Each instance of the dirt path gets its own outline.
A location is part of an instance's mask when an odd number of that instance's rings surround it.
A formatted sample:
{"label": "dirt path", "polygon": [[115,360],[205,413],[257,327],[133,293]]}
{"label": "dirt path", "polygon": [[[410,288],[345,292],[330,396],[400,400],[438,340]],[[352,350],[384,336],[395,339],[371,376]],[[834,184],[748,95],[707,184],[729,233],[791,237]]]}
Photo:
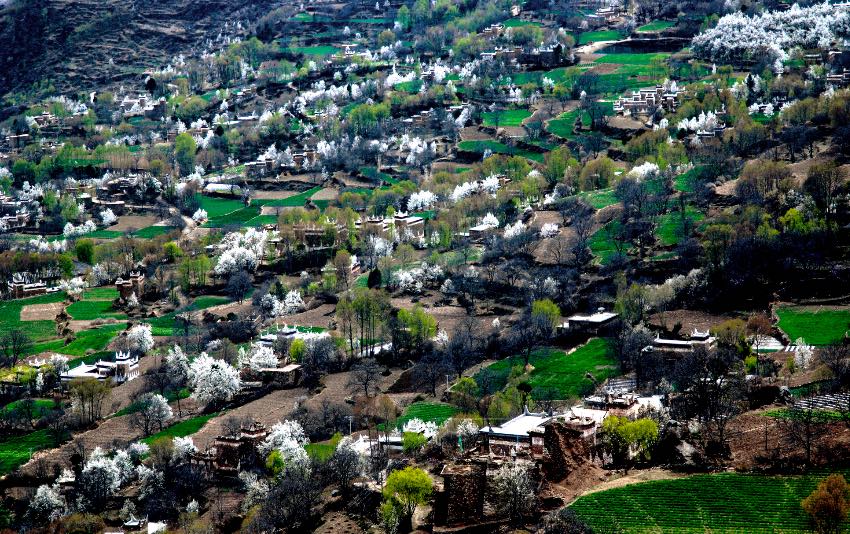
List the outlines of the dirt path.
{"label": "dirt path", "polygon": [[654,468],[646,470],[633,471],[626,475],[613,477],[590,488],[581,493],[578,497],[598,492],[644,482],[660,480],[668,480],[687,477],[688,475],[660,468]]}

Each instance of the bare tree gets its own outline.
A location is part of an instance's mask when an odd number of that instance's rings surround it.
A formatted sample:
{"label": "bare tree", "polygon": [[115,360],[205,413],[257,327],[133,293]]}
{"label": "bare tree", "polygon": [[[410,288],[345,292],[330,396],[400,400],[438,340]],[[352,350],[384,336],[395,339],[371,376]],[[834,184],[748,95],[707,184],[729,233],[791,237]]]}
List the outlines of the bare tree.
{"label": "bare tree", "polygon": [[373,358],[367,358],[352,367],[351,374],[347,386],[352,392],[362,391],[364,395],[368,397],[377,392],[380,375],[382,369]]}

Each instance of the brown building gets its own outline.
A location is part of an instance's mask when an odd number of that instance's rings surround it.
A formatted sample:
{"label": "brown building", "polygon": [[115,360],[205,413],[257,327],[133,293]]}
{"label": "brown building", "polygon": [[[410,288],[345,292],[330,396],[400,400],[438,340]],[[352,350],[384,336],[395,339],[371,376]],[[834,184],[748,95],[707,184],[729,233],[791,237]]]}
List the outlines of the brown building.
{"label": "brown building", "polygon": [[121,299],[126,300],[134,293],[139,298],[143,293],[144,289],[145,277],[141,272],[131,272],[127,280],[119,277],[116,281],[116,287],[120,294]]}

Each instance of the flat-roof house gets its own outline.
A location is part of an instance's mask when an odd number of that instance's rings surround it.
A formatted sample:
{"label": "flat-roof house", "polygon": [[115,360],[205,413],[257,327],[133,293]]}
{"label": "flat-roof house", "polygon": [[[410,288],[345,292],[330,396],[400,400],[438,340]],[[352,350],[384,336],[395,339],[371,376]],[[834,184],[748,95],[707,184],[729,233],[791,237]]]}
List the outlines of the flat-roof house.
{"label": "flat-roof house", "polygon": [[139,360],[138,356],[133,356],[128,352],[119,351],[115,353],[114,361],[100,360],[93,364],[82,364],[60,375],[60,379],[64,384],[78,378],[93,378],[102,381],[112,378],[113,382],[120,384],[138,378],[139,374]]}
{"label": "flat-roof house", "polygon": [[569,317],[558,327],[559,333],[563,334],[570,333],[586,333],[596,335],[612,324],[618,318],[618,314],[614,312],[606,312],[603,308],[599,308],[596,312],[588,315],[578,314]]}

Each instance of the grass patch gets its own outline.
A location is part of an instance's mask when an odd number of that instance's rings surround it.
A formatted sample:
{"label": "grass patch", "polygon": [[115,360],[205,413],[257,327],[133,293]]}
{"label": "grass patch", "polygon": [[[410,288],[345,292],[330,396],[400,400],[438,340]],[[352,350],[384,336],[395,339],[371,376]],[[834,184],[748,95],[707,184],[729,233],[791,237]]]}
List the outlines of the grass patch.
{"label": "grass patch", "polygon": [[158,226],[150,226],[139,230],[133,233],[133,236],[144,239],[150,239],[158,236],[165,235],[171,232],[176,230],[176,227],[163,225]]}
{"label": "grass patch", "polygon": [[[610,222],[591,236],[588,242],[588,245],[594,255],[604,264],[608,263],[617,254],[617,244],[614,238],[619,233],[619,221],[614,221]],[[631,248],[631,243],[624,243],[622,247],[623,254],[627,253]]]}
{"label": "grass patch", "polygon": [[599,210],[618,203],[619,199],[617,198],[613,188],[599,190],[595,191],[580,192],[577,196],[586,202],[595,209]]}
{"label": "grass patch", "polygon": [[[680,211],[675,211],[662,215],[659,219],[656,231],[656,235],[662,246],[672,246],[677,245],[685,238],[682,215]],[[705,215],[691,205],[685,207],[685,218],[690,221],[691,228],[704,219]]]}
{"label": "grass patch", "polygon": [[310,189],[284,199],[275,199],[256,201],[252,201],[251,207],[258,206],[291,207],[302,207],[307,201],[311,197],[322,189],[319,185]]}
{"label": "grass patch", "polygon": [[[33,354],[47,351],[80,358],[84,356],[89,349],[96,352],[102,351],[117,334],[127,328],[127,323],[116,323],[118,324],[106,325],[81,331],[76,334],[76,338],[70,343],[66,345],[64,339],[59,339],[35,344],[31,352]],[[76,360],[71,360],[70,364]]]}
{"label": "grass patch", "polygon": [[[534,368],[528,377],[528,383],[534,388],[552,388],[558,391],[562,400],[581,397],[593,391],[593,384],[585,375],[590,372],[599,382],[619,374],[619,367],[609,340],[598,338],[594,338],[570,354],[558,349],[546,348],[534,351],[529,362]],[[512,369],[516,366],[521,366],[525,363],[522,358],[515,356],[492,364],[487,368],[494,373],[495,382],[501,389],[507,385]]]}
{"label": "grass patch", "polygon": [[834,344],[841,342],[850,325],[850,309],[799,307],[788,306],[777,308],[776,313],[779,318],[778,327],[784,331],[792,340],[803,338],[807,344],[819,346]]}
{"label": "grass patch", "polygon": [[[32,409],[34,418],[38,419],[42,417],[47,413],[52,410],[55,405],[54,401],[50,399],[33,399],[33,404]],[[9,403],[0,410],[0,415],[7,415],[16,410],[23,405],[24,400],[17,400]]]}
{"label": "grass patch", "polygon": [[812,492],[823,477],[819,475],[792,477],[726,473],[711,475],[698,475],[680,479],[647,482],[585,495],[574,502],[570,507],[597,532],[667,533],[744,532],[811,532],[809,518],[800,505],[801,500]]}
{"label": "grass patch", "polygon": [[119,310],[113,309],[113,302],[108,300],[82,300],[70,304],[67,308],[68,314],[75,320],[94,320],[100,318],[109,318],[126,319],[126,314]]}
{"label": "grass patch", "polygon": [[[843,418],[840,412],[828,410],[813,410],[811,420],[817,423],[826,423],[842,421]],[[772,417],[779,419],[802,419],[800,414],[786,408],[772,409],[764,413],[765,416]]]}
{"label": "grass patch", "polygon": [[82,297],[83,300],[102,300],[111,301],[119,297],[119,293],[117,289],[113,287],[96,287],[87,289],[83,292]]}
{"label": "grass patch", "polygon": [[244,207],[243,201],[234,199],[208,196],[198,194],[197,197],[199,202],[200,208],[205,210],[210,218],[218,217],[238,210]]}
{"label": "grass patch", "polygon": [[440,426],[447,420],[459,412],[458,408],[452,405],[440,403],[424,402],[415,402],[408,406],[401,417],[397,420],[397,428],[402,428],[406,423],[412,419],[417,418],[425,422],[433,422]]}
{"label": "grass patch", "polygon": [[253,206],[244,207],[233,212],[217,217],[212,217],[202,226],[210,228],[218,228],[235,225],[238,226],[246,226],[248,222],[258,216],[260,213],[258,208]]}
{"label": "grass patch", "polygon": [[647,66],[659,60],[665,60],[670,57],[670,53],[614,53],[610,54],[606,54],[595,61],[596,63],[605,64],[635,65],[636,66]]}
{"label": "grass patch", "polygon": [[193,434],[197,432],[211,419],[223,413],[224,412],[217,412],[211,414],[203,415],[188,419],[175,424],[142,440],[144,442],[149,444],[158,439],[163,438],[185,437]]}
{"label": "grass patch", "polygon": [[335,54],[340,51],[337,47],[326,45],[319,45],[315,46],[311,46],[291,47],[284,50],[286,52],[303,54],[309,56],[326,56]]}
{"label": "grass patch", "polygon": [[423,84],[422,80],[418,79],[398,83],[394,87],[395,90],[401,91],[413,94],[419,92]]}
{"label": "grass patch", "polygon": [[543,25],[539,22],[529,21],[525,20],[516,18],[512,18],[503,22],[504,28],[512,28],[526,26],[535,26],[539,27]]}
{"label": "grass patch", "polygon": [[6,440],[0,441],[0,476],[8,474],[27,462],[33,453],[37,451],[53,447],[57,444],[48,429],[44,429],[22,436],[10,438]]}
{"label": "grass patch", "polygon": [[14,329],[21,329],[35,342],[43,341],[56,337],[55,322],[50,320],[21,321],[21,311],[25,306],[43,304],[59,303],[64,301],[66,297],[65,292],[56,292],[18,300],[0,301],[0,332],[8,332]]}
{"label": "grass patch", "polygon": [[495,126],[497,120],[500,127],[517,127],[521,126],[523,121],[532,115],[530,111],[523,109],[518,109],[514,110],[508,110],[489,112],[485,112],[481,114],[484,126]]}
{"label": "grass patch", "polygon": [[675,22],[669,21],[653,21],[649,23],[638,28],[637,29],[638,32],[657,32],[662,31],[671,27],[675,26]]}
{"label": "grass patch", "polygon": [[152,329],[152,335],[157,336],[172,336],[177,325],[176,316],[183,313],[191,311],[202,310],[230,302],[230,298],[211,295],[198,296],[191,304],[182,308],[155,318],[146,319],[145,322],[151,325]]}
{"label": "grass patch", "polygon": [[558,118],[549,120],[546,124],[546,128],[550,133],[564,139],[573,140],[577,135],[574,133],[575,125],[580,114],[580,110],[572,110],[561,114]]}
{"label": "grass patch", "polygon": [[323,463],[328,461],[336,450],[336,445],[329,443],[309,443],[304,447],[308,455],[314,462]]}
{"label": "grass patch", "polygon": [[602,30],[598,31],[584,32],[580,34],[577,40],[577,45],[584,45],[592,42],[609,41],[616,41],[625,37],[624,34],[616,30]]}

